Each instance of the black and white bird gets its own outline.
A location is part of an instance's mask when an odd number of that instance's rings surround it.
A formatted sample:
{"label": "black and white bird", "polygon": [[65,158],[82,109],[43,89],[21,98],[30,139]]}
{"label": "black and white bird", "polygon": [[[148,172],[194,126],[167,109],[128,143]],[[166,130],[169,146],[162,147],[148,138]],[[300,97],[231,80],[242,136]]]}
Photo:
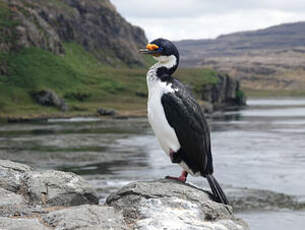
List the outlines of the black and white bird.
{"label": "black and white bird", "polygon": [[147,49],[141,49],[140,53],[152,55],[158,62],[151,67],[147,73],[148,99],[148,120],[159,142],[161,147],[170,158],[172,162],[180,165],[183,169],[181,177],[166,177],[172,179],[176,179],[185,183],[188,174],[206,177],[208,181],[216,201],[221,203],[228,204],[228,201],[222,189],[213,175],[213,164],[211,151],[210,134],[208,125],[204,115],[199,105],[191,94],[181,82],[171,76],[178,68],[179,60],[179,52],[173,43],[168,40],[160,38],[153,41],[145,47]]}

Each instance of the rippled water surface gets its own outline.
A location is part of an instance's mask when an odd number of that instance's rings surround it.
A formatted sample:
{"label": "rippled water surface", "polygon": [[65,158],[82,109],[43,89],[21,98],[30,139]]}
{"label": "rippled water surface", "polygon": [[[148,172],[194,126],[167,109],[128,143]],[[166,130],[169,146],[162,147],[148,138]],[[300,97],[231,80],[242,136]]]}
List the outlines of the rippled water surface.
{"label": "rippled water surface", "polygon": [[[249,223],[252,229],[259,230],[285,229],[294,230],[305,229],[305,211],[300,204],[305,201],[305,183],[303,178],[305,174],[305,99],[283,98],[285,99],[269,99],[249,100],[247,109],[240,111],[215,114],[210,121],[212,132],[212,148],[214,157],[215,175],[229,193],[229,198],[237,200],[242,203],[246,200],[254,206],[243,205],[237,214]],[[43,123],[11,124],[0,124],[0,159],[9,159],[25,163],[37,168],[53,168],[68,171],[72,171],[85,177],[98,191],[102,202],[109,193],[132,181],[155,179],[169,175],[179,175],[180,169],[177,165],[173,165],[161,150],[148,124],[146,119],[107,120],[75,118],[71,119],[51,120]],[[268,193],[263,190],[269,190],[273,192],[268,195],[265,203],[257,205],[260,201],[251,198],[249,194],[256,194],[259,198]],[[190,177],[189,181],[199,186],[207,187],[206,179]],[[290,200],[283,205],[277,197],[279,193],[285,193]],[[268,201],[272,201],[272,205],[267,205]]]}

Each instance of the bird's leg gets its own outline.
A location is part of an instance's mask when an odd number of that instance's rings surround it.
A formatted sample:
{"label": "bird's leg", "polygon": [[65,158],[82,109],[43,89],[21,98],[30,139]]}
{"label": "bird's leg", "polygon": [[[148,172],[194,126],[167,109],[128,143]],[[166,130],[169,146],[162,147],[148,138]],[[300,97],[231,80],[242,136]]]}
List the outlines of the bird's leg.
{"label": "bird's leg", "polygon": [[[174,152],[174,151],[170,149],[169,154],[170,158],[173,164],[174,163],[180,163],[182,161],[180,155],[178,150],[178,152]],[[186,180],[188,173],[186,171],[182,171],[182,172],[181,176],[177,177],[166,176],[166,179],[170,179],[177,180],[182,182],[186,182]]]}
{"label": "bird's leg", "polygon": [[180,181],[185,183],[186,181],[186,177],[187,179],[188,172],[187,172],[184,170],[183,170],[181,175],[178,177],[176,177],[166,176],[166,179],[171,179]]}

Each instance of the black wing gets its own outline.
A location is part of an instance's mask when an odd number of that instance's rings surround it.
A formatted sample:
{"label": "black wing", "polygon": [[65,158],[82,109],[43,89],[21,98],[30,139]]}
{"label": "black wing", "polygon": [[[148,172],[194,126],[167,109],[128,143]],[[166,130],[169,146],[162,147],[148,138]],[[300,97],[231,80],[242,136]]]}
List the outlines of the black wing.
{"label": "black wing", "polygon": [[175,92],[164,94],[161,99],[165,114],[170,126],[174,129],[180,144],[181,148],[178,152],[181,158],[193,171],[195,173],[199,171],[203,176],[213,173],[213,167],[210,143],[210,134],[208,125],[201,108],[188,90],[176,79],[172,79],[171,83],[173,88],[176,89]]}

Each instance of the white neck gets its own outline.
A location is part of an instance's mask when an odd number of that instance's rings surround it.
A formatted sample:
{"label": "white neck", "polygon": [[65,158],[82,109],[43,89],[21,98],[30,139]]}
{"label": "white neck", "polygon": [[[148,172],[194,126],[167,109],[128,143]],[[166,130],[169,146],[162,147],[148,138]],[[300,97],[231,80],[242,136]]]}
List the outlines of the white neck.
{"label": "white neck", "polygon": [[152,57],[159,62],[156,63],[156,64],[151,67],[152,68],[154,68],[165,67],[169,69],[173,67],[177,64],[177,58],[173,55],[169,55],[171,56],[166,56]]}
{"label": "white neck", "polygon": [[[151,67],[147,73],[147,75],[146,77],[149,94],[150,96],[151,90],[151,89],[157,85],[161,82],[159,78],[158,79],[156,71],[157,73],[158,68],[163,67],[165,67],[169,69],[173,67],[177,64],[177,58],[173,55],[169,56],[164,56],[154,57],[158,62],[152,66]],[[166,83],[161,83],[164,84]]]}

